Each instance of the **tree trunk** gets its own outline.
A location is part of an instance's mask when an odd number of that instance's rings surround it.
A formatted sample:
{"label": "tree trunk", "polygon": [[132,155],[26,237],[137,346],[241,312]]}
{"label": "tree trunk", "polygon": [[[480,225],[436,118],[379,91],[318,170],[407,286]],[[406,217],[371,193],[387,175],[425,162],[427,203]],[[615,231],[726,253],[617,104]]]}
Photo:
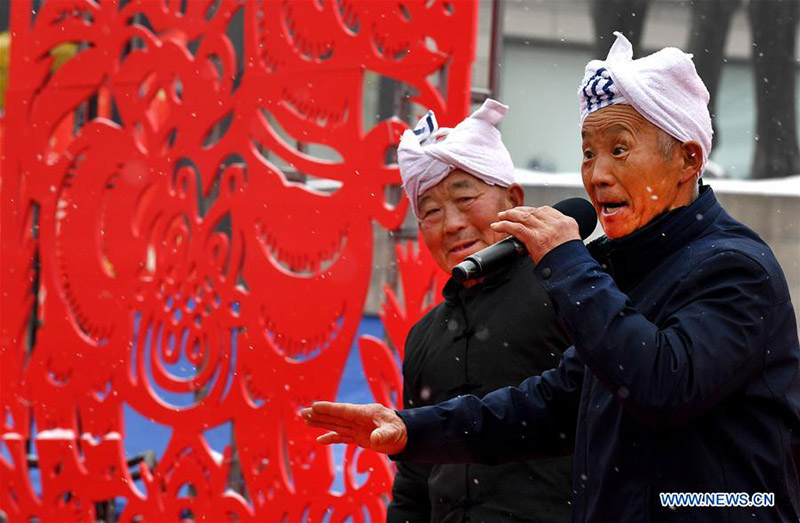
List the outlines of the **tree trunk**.
{"label": "tree trunk", "polygon": [[709,110],[711,115],[714,132],[713,141],[714,147],[720,143],[720,138],[716,123],[716,98],[724,59],[725,45],[732,17],[741,4],[741,0],[695,0],[692,5],[692,22],[688,52],[692,53],[695,66],[699,75],[703,80],[710,94]]}
{"label": "tree trunk", "polygon": [[621,31],[633,45],[634,53],[641,52],[640,45],[642,30],[648,6],[650,2],[649,0],[591,0],[592,15],[595,31],[595,45],[594,58],[604,59],[615,39],[612,32]]}
{"label": "tree trunk", "polygon": [[749,11],[753,40],[753,57],[757,107],[756,148],[751,171],[752,178],[771,178],[788,176],[800,173],[800,148],[798,144],[797,123],[796,76],[797,66],[794,55],[800,11],[800,0],[750,0]]}
{"label": "tree trunk", "polygon": [[7,31],[9,30],[9,14],[10,2],[0,2],[0,32]]}

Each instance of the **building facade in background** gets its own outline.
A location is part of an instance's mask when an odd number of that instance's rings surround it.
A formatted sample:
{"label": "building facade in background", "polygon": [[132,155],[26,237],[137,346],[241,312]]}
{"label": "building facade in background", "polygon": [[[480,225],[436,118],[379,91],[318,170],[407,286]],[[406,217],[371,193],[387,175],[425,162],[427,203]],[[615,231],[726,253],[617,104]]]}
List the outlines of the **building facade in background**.
{"label": "building facade in background", "polygon": [[[503,123],[504,139],[518,168],[567,173],[579,171],[581,156],[580,148],[577,91],[587,60],[606,56],[595,56],[596,40],[592,0],[512,0],[503,2],[502,60],[498,63],[500,75],[498,98],[512,107]],[[758,83],[754,76],[753,56],[759,52],[753,44],[751,23],[748,17],[749,0],[740,4],[733,12],[725,44],[720,83],[716,101],[718,141],[711,156],[712,164],[709,174],[733,178],[750,178],[756,140],[756,91]],[[642,24],[639,56],[670,46],[689,50],[693,12],[692,2],[676,0],[649,1]],[[487,86],[489,75],[489,51],[492,2],[481,2],[476,66],[473,75],[473,86]],[[800,39],[795,42],[794,68],[785,72],[796,76],[796,100],[800,100]],[[785,114],[800,126],[800,110]],[[604,37],[610,44],[614,38],[610,33]]]}

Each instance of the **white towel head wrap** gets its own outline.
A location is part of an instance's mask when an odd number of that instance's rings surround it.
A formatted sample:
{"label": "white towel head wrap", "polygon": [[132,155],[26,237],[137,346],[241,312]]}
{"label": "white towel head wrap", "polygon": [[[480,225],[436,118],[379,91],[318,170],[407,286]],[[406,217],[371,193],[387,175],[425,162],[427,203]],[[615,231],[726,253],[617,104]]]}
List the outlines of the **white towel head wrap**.
{"label": "white towel head wrap", "polygon": [[702,146],[704,167],[710,153],[713,133],[708,107],[709,93],[696,71],[690,55],[676,48],[665,48],[651,55],[633,61],[632,44],[620,32],[614,32],[617,38],[610,50],[606,60],[592,60],[586,66],[584,78],[578,92],[581,108],[581,125],[590,113],[612,104],[629,104],[647,120],[681,142],[696,141]]}
{"label": "white towel head wrap", "polygon": [[492,99],[487,99],[480,108],[454,128],[439,128],[433,111],[429,111],[419,122],[414,130],[408,130],[402,135],[398,149],[398,159],[403,185],[415,215],[419,220],[418,197],[427,190],[441,182],[453,169],[460,169],[491,185],[507,187],[515,183],[513,162],[501,139],[501,134],[496,125],[506,114],[508,107]]}

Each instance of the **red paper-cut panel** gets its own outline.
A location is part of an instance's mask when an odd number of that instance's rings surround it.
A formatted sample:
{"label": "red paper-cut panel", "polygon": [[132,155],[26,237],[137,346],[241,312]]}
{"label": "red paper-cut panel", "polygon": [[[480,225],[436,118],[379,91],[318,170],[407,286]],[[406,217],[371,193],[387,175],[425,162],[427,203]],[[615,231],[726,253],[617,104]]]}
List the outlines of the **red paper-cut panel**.
{"label": "red paper-cut panel", "polygon": [[[477,18],[477,2],[309,0],[221,0],[97,2],[92,0],[46,0],[42,4],[20,0],[11,5],[11,63],[2,136],[0,259],[2,349],[0,353],[0,508],[13,520],[95,520],[102,501],[117,499],[123,521],[193,518],[254,520],[382,520],[394,473],[386,458],[347,446],[344,457],[344,494],[330,491],[335,471],[331,449],[319,446],[296,413],[316,399],[334,399],[362,315],[372,269],[373,223],[392,230],[402,224],[408,202],[391,205],[384,195],[400,181],[396,165],[387,164],[387,156],[407,126],[396,118],[377,121],[363,109],[367,77],[383,76],[409,86],[412,103],[435,110],[443,125],[453,125],[467,114]],[[416,264],[400,253],[406,310],[391,293],[384,318],[393,346],[401,348],[408,327],[422,313],[420,281],[430,289],[432,265]],[[156,464],[130,464],[125,453],[127,410],[169,429],[171,437]],[[361,341],[367,378],[382,401],[397,401],[399,374],[391,352],[382,341]],[[233,428],[233,445],[219,452],[210,447],[203,432],[226,424]],[[231,488],[233,462],[240,465],[243,487]]]}

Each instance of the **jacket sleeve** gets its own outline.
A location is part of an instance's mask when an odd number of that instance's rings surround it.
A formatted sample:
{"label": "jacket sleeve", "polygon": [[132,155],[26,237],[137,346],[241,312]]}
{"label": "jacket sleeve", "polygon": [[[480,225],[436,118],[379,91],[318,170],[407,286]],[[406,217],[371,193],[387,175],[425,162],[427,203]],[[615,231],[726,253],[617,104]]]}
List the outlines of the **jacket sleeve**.
{"label": "jacket sleeve", "polygon": [[576,349],[590,370],[632,416],[656,429],[678,428],[714,406],[764,367],[765,328],[773,299],[768,275],[763,267],[744,254],[732,251],[719,251],[696,263],[688,274],[676,274],[667,305],[657,326],[633,307],[630,299],[603,270],[580,241],[564,243],[546,255],[535,269],[573,340]]}
{"label": "jacket sleeve", "polygon": [[572,453],[585,365],[571,346],[563,355],[557,367],[524,381],[519,387],[507,387],[491,392],[480,399],[472,395],[461,396],[436,405],[398,412],[408,429],[408,442],[403,452],[390,457],[399,461],[415,461],[423,463],[479,463],[492,465],[539,457],[563,456]]}

